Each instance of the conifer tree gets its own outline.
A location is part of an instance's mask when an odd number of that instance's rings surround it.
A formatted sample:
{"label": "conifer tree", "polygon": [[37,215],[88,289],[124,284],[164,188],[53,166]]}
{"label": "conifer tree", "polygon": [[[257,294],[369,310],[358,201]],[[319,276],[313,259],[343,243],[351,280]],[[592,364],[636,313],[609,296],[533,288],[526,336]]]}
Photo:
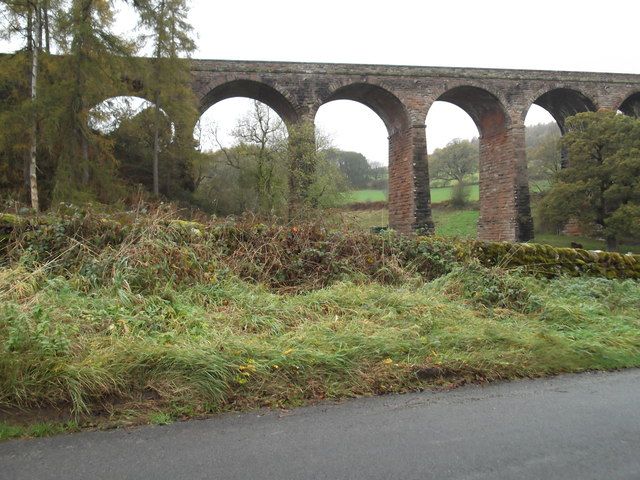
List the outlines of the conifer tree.
{"label": "conifer tree", "polygon": [[123,65],[133,52],[133,44],[115,35],[111,30],[114,19],[114,2],[110,0],[71,0],[69,7],[62,16],[58,26],[62,42],[65,66],[58,90],[60,96],[58,100],[61,110],[56,121],[59,128],[60,148],[61,152],[56,183],[56,193],[61,197],[73,196],[73,192],[89,190],[92,179],[94,190],[104,189],[115,167],[115,162],[108,142],[91,129],[89,111],[96,105],[119,91],[122,80]]}
{"label": "conifer tree", "polygon": [[186,131],[196,114],[195,99],[190,86],[190,64],[186,58],[197,48],[192,38],[192,28],[187,19],[188,9],[186,0],[134,0],[134,6],[140,14],[140,25],[145,32],[144,39],[154,48],[146,81],[146,90],[152,93],[150,99],[154,104],[153,143],[153,193],[157,196],[160,192],[159,158],[160,154],[160,130],[163,126],[162,111],[166,112],[173,123],[176,137],[173,143],[173,162],[184,161],[184,156],[188,156],[192,146],[188,139],[192,133]]}
{"label": "conifer tree", "polygon": [[[52,9],[57,7],[58,2],[49,0],[15,0],[4,2],[0,15],[3,38],[9,39],[19,36],[25,41],[23,49],[27,54],[29,63],[28,74],[28,85],[29,95],[25,97],[23,102],[18,101],[13,103],[11,108],[2,113],[11,117],[11,121],[19,123],[23,131],[28,131],[28,138],[24,144],[28,145],[25,157],[25,169],[31,206],[37,212],[40,207],[38,184],[38,166],[37,162],[38,144],[38,125],[41,114],[37,100],[39,89],[40,68],[44,37],[46,51],[50,53],[50,41],[49,18]],[[19,120],[25,118],[29,121],[28,127]],[[14,138],[14,144],[22,144]]]}

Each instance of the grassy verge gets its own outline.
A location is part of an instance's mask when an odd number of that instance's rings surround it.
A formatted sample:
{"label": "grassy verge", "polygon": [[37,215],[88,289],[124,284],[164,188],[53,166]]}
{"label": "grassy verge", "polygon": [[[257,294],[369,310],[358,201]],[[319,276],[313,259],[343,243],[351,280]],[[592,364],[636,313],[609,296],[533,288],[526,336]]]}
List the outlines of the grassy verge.
{"label": "grassy verge", "polygon": [[[72,428],[103,421],[166,423],[180,418],[261,407],[290,407],[318,400],[459,385],[463,383],[582,371],[640,366],[640,286],[637,281],[596,278],[537,278],[515,271],[457,262],[444,243],[421,247],[405,240],[342,231],[329,234],[315,227],[276,228],[259,224],[201,228],[197,224],[151,219],[134,220],[142,225],[127,227],[129,221],[87,217],[62,225],[50,218],[45,226],[13,239],[0,272],[0,411],[34,411],[54,408],[69,413]],[[20,415],[0,417],[4,438],[34,434],[38,427],[20,421]]]}
{"label": "grassy verge", "polygon": [[35,438],[44,437],[66,433],[76,432],[80,430],[80,425],[75,421],[70,421],[66,422],[39,422],[26,425],[11,424],[0,421],[0,441],[21,438]]}

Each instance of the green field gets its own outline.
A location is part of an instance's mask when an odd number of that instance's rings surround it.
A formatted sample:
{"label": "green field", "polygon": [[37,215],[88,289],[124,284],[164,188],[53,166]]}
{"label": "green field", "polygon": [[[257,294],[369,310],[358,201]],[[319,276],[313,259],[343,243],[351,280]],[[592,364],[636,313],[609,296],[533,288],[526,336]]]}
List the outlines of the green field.
{"label": "green field", "polygon": [[[347,193],[345,197],[345,204],[385,201],[387,200],[387,192],[380,190],[355,190]],[[431,188],[431,199],[433,204],[441,203],[450,200],[452,193],[452,187],[448,186],[448,187]],[[479,188],[478,183],[467,187],[469,191],[469,201],[476,202],[479,200]]]}
{"label": "green field", "polygon": [[[606,245],[604,241],[596,239],[584,237],[576,237],[563,235],[545,234],[536,234],[535,238],[532,242],[561,247],[569,247],[572,242],[581,244],[585,249],[592,250],[606,250]],[[633,245],[621,244],[618,250],[623,253],[631,252],[632,253],[640,254],[640,245]]]}
{"label": "green field", "polygon": [[349,192],[345,195],[345,204],[359,203],[378,202],[387,200],[387,192],[380,190],[357,190]]}
{"label": "green field", "polygon": [[[446,187],[432,188],[431,191],[431,200],[433,204],[441,203],[450,200],[452,195],[453,187],[450,186]],[[477,184],[467,186],[469,193],[468,201],[472,202],[477,202],[479,199],[479,185]]]}
{"label": "green field", "polygon": [[477,223],[479,215],[479,211],[475,210],[446,210],[437,208],[433,210],[433,218],[436,228],[436,234],[441,236],[454,237],[475,238],[477,231]]}

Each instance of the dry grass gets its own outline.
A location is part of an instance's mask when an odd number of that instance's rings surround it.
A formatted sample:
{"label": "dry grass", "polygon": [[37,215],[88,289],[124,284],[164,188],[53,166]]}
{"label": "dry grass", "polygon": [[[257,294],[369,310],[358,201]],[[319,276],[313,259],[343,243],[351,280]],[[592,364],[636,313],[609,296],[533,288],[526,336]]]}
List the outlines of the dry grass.
{"label": "dry grass", "polygon": [[189,222],[177,220],[169,211],[151,215],[108,216],[86,215],[25,226],[11,238],[0,274],[0,409],[60,408],[83,421],[97,417],[164,422],[172,418],[260,406],[287,407],[314,400],[404,391],[432,386],[446,387],[466,382],[640,365],[640,286],[637,281],[594,278],[535,278],[516,271],[457,262],[453,248],[437,241],[426,245],[409,239],[334,231],[317,225],[287,226],[247,222]]}

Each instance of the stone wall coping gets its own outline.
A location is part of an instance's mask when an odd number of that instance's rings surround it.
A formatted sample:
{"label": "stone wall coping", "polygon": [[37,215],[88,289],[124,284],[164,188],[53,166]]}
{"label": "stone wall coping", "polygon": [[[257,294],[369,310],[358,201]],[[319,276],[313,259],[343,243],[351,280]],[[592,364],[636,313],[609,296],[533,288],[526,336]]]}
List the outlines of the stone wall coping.
{"label": "stone wall coping", "polygon": [[218,59],[191,59],[192,65],[192,71],[210,71],[219,73],[232,72],[314,75],[366,75],[395,77],[428,78],[445,78],[458,79],[462,78],[479,79],[518,80],[528,81],[535,80],[609,83],[640,84],[640,74],[595,72],[541,70],[455,67],[367,64],[290,62],[284,61],[216,60]]}

